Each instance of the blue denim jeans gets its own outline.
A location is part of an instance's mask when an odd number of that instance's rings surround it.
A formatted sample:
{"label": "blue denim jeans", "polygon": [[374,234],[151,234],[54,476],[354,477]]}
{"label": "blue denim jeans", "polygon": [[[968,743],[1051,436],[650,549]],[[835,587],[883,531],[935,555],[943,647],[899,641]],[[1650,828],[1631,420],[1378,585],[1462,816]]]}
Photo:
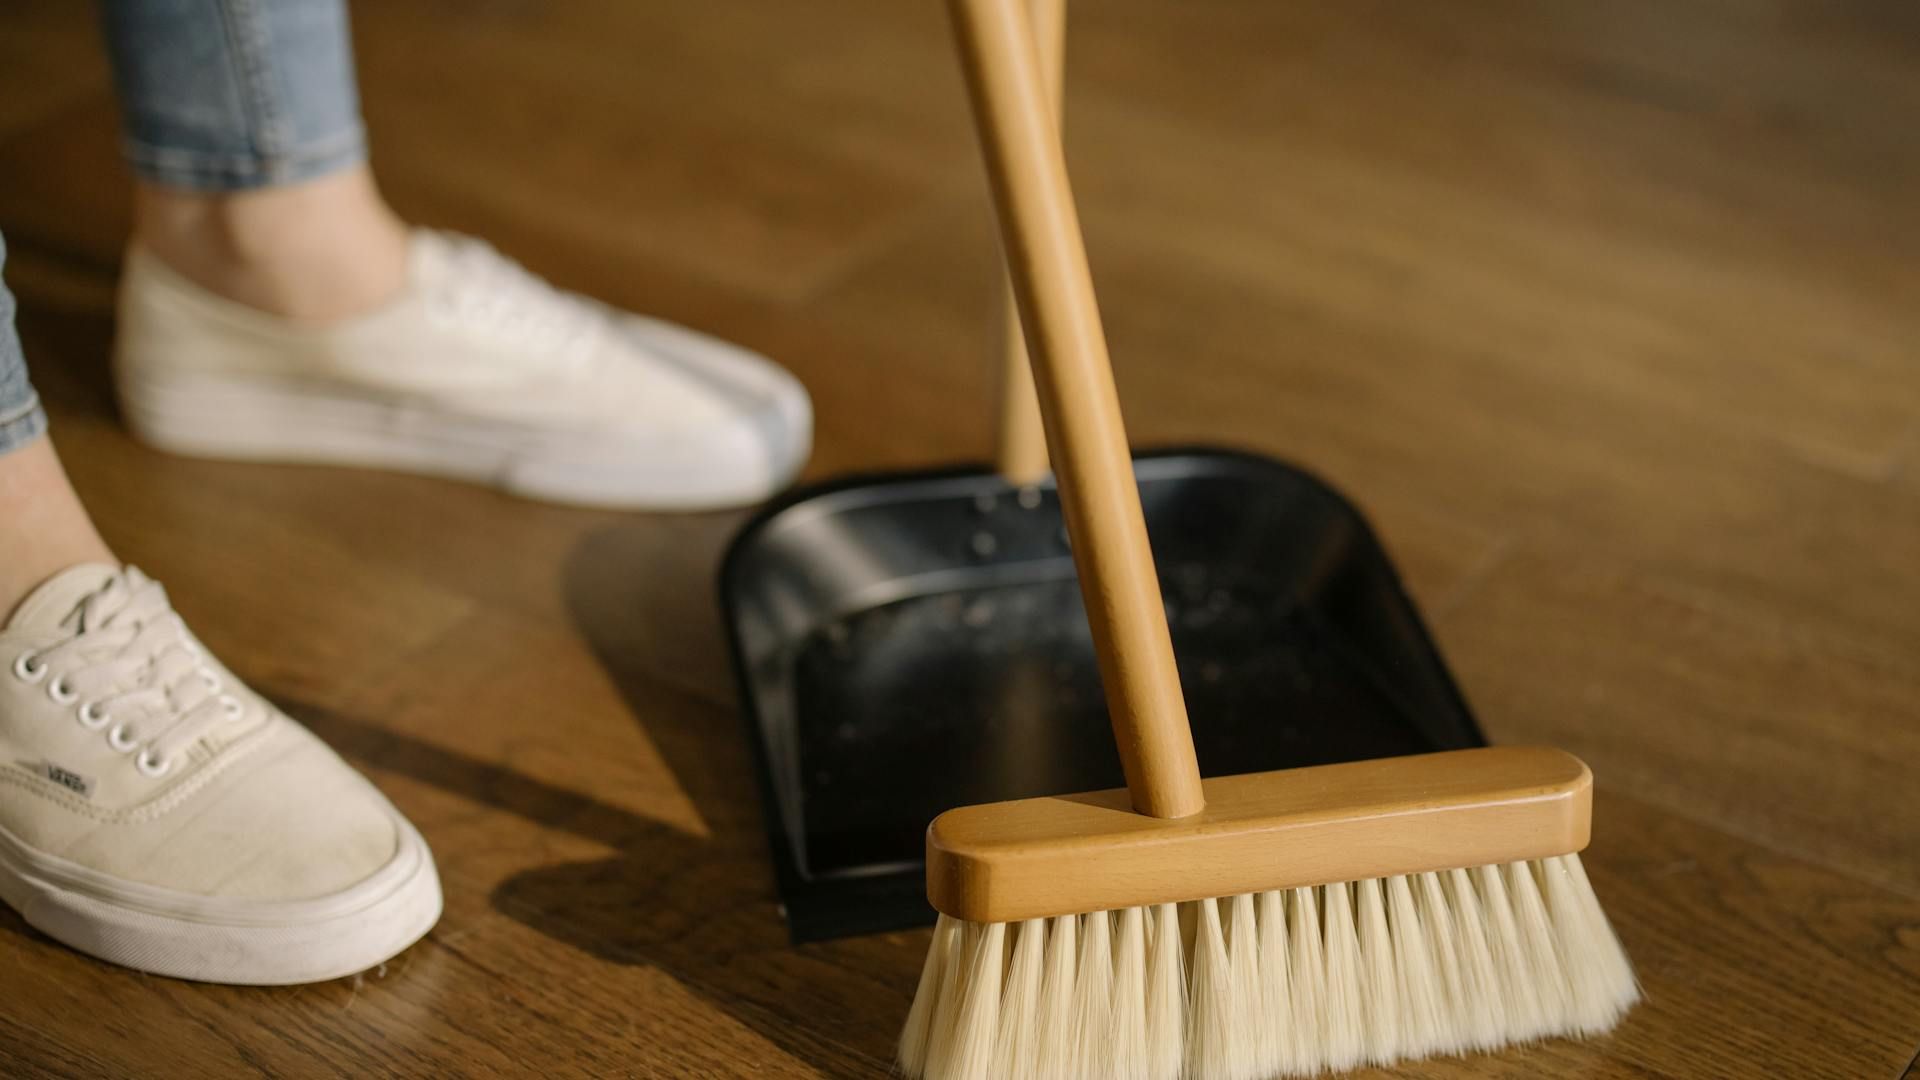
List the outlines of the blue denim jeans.
{"label": "blue denim jeans", "polygon": [[[14,299],[0,283],[0,455],[21,446],[40,435],[46,427],[46,420],[37,396],[28,380],[19,340],[14,328]],[[5,251],[4,238],[0,238],[0,268],[4,267]]]}
{"label": "blue denim jeans", "polygon": [[[123,152],[136,176],[152,184],[203,191],[231,191],[310,179],[363,161],[365,153],[345,0],[101,0],[102,23],[113,70],[123,128]],[[27,443],[44,431],[47,421],[29,382],[13,322],[14,300],[0,283],[0,455]]]}

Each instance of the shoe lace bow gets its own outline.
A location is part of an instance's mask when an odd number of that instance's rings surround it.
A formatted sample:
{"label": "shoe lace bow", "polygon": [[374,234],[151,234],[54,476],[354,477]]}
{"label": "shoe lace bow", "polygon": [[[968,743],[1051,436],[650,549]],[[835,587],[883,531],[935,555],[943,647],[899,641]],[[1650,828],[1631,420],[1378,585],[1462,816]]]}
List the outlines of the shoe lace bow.
{"label": "shoe lace bow", "polygon": [[606,330],[608,318],[598,305],[557,288],[505,256],[480,239],[443,233],[448,267],[429,299],[435,314],[449,323],[500,335],[577,363],[583,361]]}
{"label": "shoe lace bow", "polygon": [[15,662],[15,673],[32,681],[48,680],[48,694],[57,702],[74,705],[76,718],[86,728],[103,731],[114,750],[137,754],[135,761],[143,774],[157,777],[170,771],[179,753],[221,723],[239,720],[246,710],[240,699],[226,692],[222,681],[157,583],[131,567],[85,598],[63,624],[73,632],[56,644],[23,655]]}

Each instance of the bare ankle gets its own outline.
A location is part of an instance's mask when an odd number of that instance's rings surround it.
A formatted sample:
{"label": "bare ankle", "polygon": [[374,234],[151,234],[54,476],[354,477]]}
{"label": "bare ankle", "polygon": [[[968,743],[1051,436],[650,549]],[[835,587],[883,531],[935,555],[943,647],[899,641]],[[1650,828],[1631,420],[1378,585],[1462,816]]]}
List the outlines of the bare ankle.
{"label": "bare ankle", "polygon": [[143,248],[195,283],[233,301],[302,322],[328,323],[378,308],[400,293],[406,278],[407,229],[386,205],[364,166],[297,184],[226,193],[196,192],[140,185],[135,192],[135,239]]}
{"label": "bare ankle", "polygon": [[0,626],[4,624],[15,608],[38,585],[68,567],[91,562],[118,563],[74,494],[50,442],[44,436],[0,457]]}

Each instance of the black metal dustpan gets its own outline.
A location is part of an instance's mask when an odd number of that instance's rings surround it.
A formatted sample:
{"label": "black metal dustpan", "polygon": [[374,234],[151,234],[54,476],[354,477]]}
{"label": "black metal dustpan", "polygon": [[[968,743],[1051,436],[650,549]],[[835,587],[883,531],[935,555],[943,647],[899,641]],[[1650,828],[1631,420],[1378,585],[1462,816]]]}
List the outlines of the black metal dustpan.
{"label": "black metal dustpan", "polygon": [[[722,567],[721,595],[744,712],[754,741],[773,858],[792,936],[806,941],[931,923],[922,859],[926,823],[948,808],[1037,795],[1118,787],[1123,783],[1057,500],[1050,483],[1017,487],[993,470],[975,468],[852,479],[798,491],[751,519],[733,542]],[[1203,774],[1228,774],[1480,746],[1485,742],[1373,532],[1350,502],[1302,470],[1253,454],[1197,448],[1141,454],[1136,469]]]}
{"label": "black metal dustpan", "polygon": [[[1016,327],[1008,339],[1000,466],[853,478],[797,491],[754,516],[732,542],[721,569],[720,595],[745,717],[754,743],[773,860],[793,939],[812,940],[933,923],[924,892],[924,836],[929,821],[950,808],[1124,784],[1058,499],[1047,473],[1037,410]],[[1481,746],[1485,742],[1375,535],[1350,501],[1302,470],[1255,454],[1196,447],[1138,455],[1134,464],[1202,773],[1233,774]],[[1058,23],[1053,42],[1041,55],[1057,64]]]}

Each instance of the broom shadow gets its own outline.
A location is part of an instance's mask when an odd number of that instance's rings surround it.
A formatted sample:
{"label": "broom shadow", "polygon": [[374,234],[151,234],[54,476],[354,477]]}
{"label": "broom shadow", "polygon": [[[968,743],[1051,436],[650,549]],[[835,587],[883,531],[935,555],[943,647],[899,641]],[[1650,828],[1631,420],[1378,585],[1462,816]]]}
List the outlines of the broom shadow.
{"label": "broom shadow", "polygon": [[795,1059],[829,1074],[845,1068],[850,1057],[871,1059],[878,1069],[888,1053],[884,1045],[846,1045],[792,1023],[771,1006],[778,998],[756,1002],[750,988],[768,983],[762,960],[785,944],[784,933],[761,884],[737,865],[739,858],[715,858],[714,844],[587,795],[368,722],[314,706],[281,699],[287,711],[349,759],[382,772],[398,774],[468,800],[620,850],[620,854],[606,859],[536,868],[513,875],[488,897],[495,911],[558,942],[612,963],[658,969]]}

